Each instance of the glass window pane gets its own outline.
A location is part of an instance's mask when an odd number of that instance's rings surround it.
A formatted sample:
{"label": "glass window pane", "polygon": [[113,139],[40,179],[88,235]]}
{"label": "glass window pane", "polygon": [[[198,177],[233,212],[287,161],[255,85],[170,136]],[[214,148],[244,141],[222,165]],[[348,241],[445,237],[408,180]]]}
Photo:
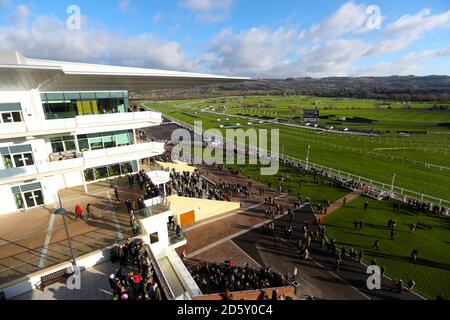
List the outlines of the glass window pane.
{"label": "glass window pane", "polygon": [[114,165],[108,166],[108,173],[109,177],[113,177],[121,175],[120,169],[120,165],[118,164]]}
{"label": "glass window pane", "polygon": [[17,209],[23,209],[24,207],[24,203],[23,198],[21,193],[15,193],[14,196]]}
{"label": "glass window pane", "polygon": [[122,163],[121,165],[122,175],[127,174],[133,172],[133,170],[132,166],[130,162],[125,162],[127,163]]}
{"label": "glass window pane", "polygon": [[107,167],[99,167],[101,168],[96,168],[94,169],[95,175],[95,180],[103,179],[108,178],[108,174]]}
{"label": "glass window pane", "polygon": [[20,145],[18,146],[13,146],[9,148],[11,152],[12,153],[22,153],[31,152],[32,150],[31,145]]}
{"label": "glass window pane", "polygon": [[62,93],[47,93],[47,100],[50,101],[57,101],[64,100],[64,97]]}
{"label": "glass window pane", "polygon": [[122,132],[117,134],[116,133],[115,138],[117,146],[122,146],[129,145],[130,143],[129,136],[128,132]]}
{"label": "glass window pane", "polygon": [[41,189],[41,185],[38,181],[38,183],[33,183],[25,185],[20,186],[21,191],[24,192],[31,191],[39,189]]}
{"label": "glass window pane", "polygon": [[24,194],[25,201],[26,203],[28,208],[36,207],[35,206],[34,196],[32,192],[27,192],[25,193]]}
{"label": "glass window pane", "polygon": [[96,93],[96,98],[99,99],[109,99],[110,97],[110,93],[108,92],[100,92]]}
{"label": "glass window pane", "polygon": [[22,122],[22,120],[21,113],[19,112],[12,112],[13,121],[16,122]]}
{"label": "glass window pane", "polygon": [[93,150],[103,149],[103,146],[102,139],[100,138],[89,139],[90,143],[90,149]]}
{"label": "glass window pane", "polygon": [[52,145],[52,149],[54,153],[62,152],[64,151],[64,147],[62,142],[54,142],[50,145]]}
{"label": "glass window pane", "polygon": [[80,152],[85,152],[90,150],[89,145],[89,141],[86,139],[81,139],[83,140],[78,140],[78,144]]}
{"label": "glass window pane", "polygon": [[51,137],[50,140],[51,142],[55,142],[62,141],[62,137]]}
{"label": "glass window pane", "polygon": [[10,155],[3,155],[3,162],[6,169],[11,168],[13,167],[13,163]]}
{"label": "glass window pane", "polygon": [[9,123],[13,122],[13,117],[12,119],[11,113],[7,112],[9,113],[2,113],[2,119],[4,123]]}
{"label": "glass window pane", "polygon": [[27,154],[23,154],[25,161],[25,163],[28,167],[28,165],[32,165],[34,164],[33,157],[31,153],[25,153]]}
{"label": "glass window pane", "polygon": [[72,151],[76,150],[76,148],[75,141],[65,141],[64,143],[65,147],[65,151]]}
{"label": "glass window pane", "polygon": [[81,93],[81,99],[96,99],[96,97],[95,92],[83,92],[85,93]]}
{"label": "glass window pane", "polygon": [[67,100],[80,100],[80,93],[64,93],[64,98]]}
{"label": "glass window pane", "polygon": [[115,144],[115,140],[114,142],[113,137],[104,137],[106,138],[102,138],[104,146],[104,148],[112,148],[116,146]]}
{"label": "glass window pane", "polygon": [[25,165],[24,158],[23,160],[22,154],[17,154],[13,156],[15,165],[15,167],[24,167]]}
{"label": "glass window pane", "polygon": [[93,169],[89,169],[87,170],[86,170],[84,174],[85,174],[85,180],[89,182],[95,180],[94,171]]}
{"label": "glass window pane", "polygon": [[43,205],[44,203],[43,194],[42,196],[42,192],[41,190],[37,190],[32,193],[34,193],[35,201],[36,205],[39,206]]}
{"label": "glass window pane", "polygon": [[122,98],[122,100],[124,96],[124,92],[111,92],[110,95],[111,93],[111,98]]}

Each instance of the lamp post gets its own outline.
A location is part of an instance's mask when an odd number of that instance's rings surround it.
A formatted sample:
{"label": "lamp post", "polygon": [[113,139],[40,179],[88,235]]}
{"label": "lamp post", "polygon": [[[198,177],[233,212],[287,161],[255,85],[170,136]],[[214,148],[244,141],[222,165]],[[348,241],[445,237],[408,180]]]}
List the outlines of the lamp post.
{"label": "lamp post", "polygon": [[393,193],[394,189],[394,185],[396,176],[396,173],[393,173],[392,181],[391,186],[390,197],[392,198]]}
{"label": "lamp post", "polygon": [[307,154],[306,163],[306,170],[310,169],[309,168],[309,162],[310,150],[311,146],[309,144],[308,146]]}
{"label": "lamp post", "polygon": [[65,209],[61,207],[61,208],[55,210],[53,214],[60,215],[64,218],[63,219],[64,225],[67,237],[68,242],[73,265],[76,265],[76,262],[75,257],[73,253],[72,247],[68,230],[65,217],[66,215],[66,209]]}

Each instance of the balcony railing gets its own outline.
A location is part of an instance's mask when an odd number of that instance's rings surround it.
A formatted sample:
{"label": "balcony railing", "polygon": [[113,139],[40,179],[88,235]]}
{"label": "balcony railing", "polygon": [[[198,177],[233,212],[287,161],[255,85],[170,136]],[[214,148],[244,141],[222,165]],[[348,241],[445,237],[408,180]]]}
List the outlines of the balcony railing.
{"label": "balcony railing", "polygon": [[116,163],[140,159],[153,156],[164,152],[164,143],[150,142],[151,143],[138,144],[127,146],[84,152],[81,157],[70,159],[66,159],[58,161],[44,162],[29,166],[16,168],[11,168],[0,170],[0,180],[8,180],[57,172],[76,170],[83,170],[97,165],[98,164],[106,164],[107,162]]}
{"label": "balcony railing", "polygon": [[82,170],[84,166],[84,158],[74,158],[76,159],[64,160],[60,161],[39,163],[34,165],[23,167],[11,168],[0,170],[0,180],[5,179],[12,179],[22,177],[39,175],[70,170],[74,170],[78,169]]}
{"label": "balcony railing", "polygon": [[86,160],[95,160],[101,158],[108,158],[120,156],[122,155],[129,158],[131,156],[139,158],[144,158],[154,156],[155,152],[158,154],[164,152],[164,143],[154,142],[148,142],[150,143],[136,144],[112,148],[104,149],[89,151],[83,153],[83,158]]}
{"label": "balcony railing", "polygon": [[176,244],[186,240],[186,236],[185,232],[182,232],[182,233],[169,236],[169,245],[176,245]]}
{"label": "balcony railing", "polygon": [[105,126],[113,124],[146,122],[155,123],[157,124],[162,122],[162,117],[161,113],[150,111],[144,111],[140,112],[136,112],[118,113],[110,114],[92,115],[78,116],[74,118],[39,121],[32,123],[18,122],[20,123],[3,124],[0,128],[0,135],[17,134],[21,134],[28,133],[37,135],[40,133],[69,131],[94,126]]}

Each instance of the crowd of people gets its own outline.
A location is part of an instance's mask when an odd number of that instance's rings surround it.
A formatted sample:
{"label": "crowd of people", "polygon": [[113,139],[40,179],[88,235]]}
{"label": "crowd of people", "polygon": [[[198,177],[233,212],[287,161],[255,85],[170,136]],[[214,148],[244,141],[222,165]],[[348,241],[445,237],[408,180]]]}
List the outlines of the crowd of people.
{"label": "crowd of people", "polygon": [[224,189],[219,185],[216,185],[205,179],[201,175],[197,170],[193,172],[177,172],[174,169],[170,174],[170,181],[166,186],[168,194],[177,194],[178,196],[185,197],[205,199],[224,201],[231,201],[231,193]]}
{"label": "crowd of people", "polygon": [[241,291],[280,287],[289,285],[284,275],[276,272],[269,267],[265,268],[255,267],[250,267],[248,263],[243,267],[232,266],[232,262],[228,261],[222,264],[216,263],[213,264],[207,263],[197,265],[192,268],[191,274],[203,293],[207,294],[216,293],[222,293],[227,290],[232,292]]}
{"label": "crowd of people", "polygon": [[[113,296],[113,300],[162,300],[163,296],[158,285],[151,259],[149,257],[142,239],[133,241],[129,239],[124,243],[118,246],[117,256],[121,266],[114,274],[111,274],[108,280]],[[128,268],[128,272],[123,270]],[[138,271],[129,271],[132,269]]]}

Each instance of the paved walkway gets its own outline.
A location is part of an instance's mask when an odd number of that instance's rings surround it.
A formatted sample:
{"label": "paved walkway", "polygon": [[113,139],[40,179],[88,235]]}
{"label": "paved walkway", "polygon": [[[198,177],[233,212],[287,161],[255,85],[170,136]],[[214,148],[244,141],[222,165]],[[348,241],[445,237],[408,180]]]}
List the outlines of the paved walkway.
{"label": "paved walkway", "polygon": [[362,193],[358,191],[354,191],[332,203],[331,204],[328,210],[326,215],[322,214],[317,214],[315,215],[321,218],[325,218],[344,206],[344,200],[345,198],[347,204],[362,195]]}
{"label": "paved walkway", "polygon": [[[251,199],[242,199],[244,206],[240,210],[203,222],[188,229],[186,233],[188,244],[183,248],[179,248],[180,253],[184,248],[188,256],[186,263],[188,266],[202,261],[217,262],[222,262],[232,257],[237,265],[242,265],[247,262],[255,266],[270,266],[279,272],[287,274],[292,272],[295,265],[299,271],[297,280],[301,283],[302,297],[313,296],[324,299],[351,300],[387,299],[392,300],[422,299],[413,293],[393,293],[388,289],[391,282],[387,277],[382,279],[382,290],[376,291],[369,291],[366,286],[367,275],[365,266],[348,257],[345,258],[339,271],[334,271],[335,257],[319,247],[319,243],[313,243],[310,252],[312,259],[306,262],[299,256],[297,247],[305,221],[317,229],[317,219],[311,207],[307,206],[295,214],[293,222],[288,216],[278,216],[275,222],[277,234],[280,240],[276,243],[274,236],[263,232],[262,226],[270,220],[264,213],[266,207],[261,200],[265,197],[259,195],[259,188],[268,186],[253,182]],[[211,181],[248,183],[249,179],[242,177],[231,177],[228,171],[215,172],[209,169],[207,175]],[[293,206],[294,198],[273,190],[268,190],[266,196],[272,196],[278,198],[278,202],[286,209]],[[343,198],[333,203],[329,214],[343,206]],[[293,227],[293,235],[289,238],[284,238],[284,229],[287,225]],[[351,201],[358,197],[360,193],[354,192],[347,195],[347,202]]]}
{"label": "paved walkway", "polygon": [[[31,209],[24,212],[12,213],[0,217],[0,284],[19,278],[43,268],[55,265],[61,262],[70,260],[70,252],[62,217],[53,215],[52,209],[60,206],[56,204],[53,206]],[[130,190],[126,178],[118,181],[120,186],[122,202],[118,203],[112,200],[113,190],[108,182],[89,184],[89,193],[85,195],[83,186],[60,191],[61,203],[68,211],[66,220],[75,256],[79,256],[110,245],[117,240],[131,235],[129,223],[129,218],[125,204],[125,198],[135,199],[141,191],[136,185]],[[80,204],[84,211],[88,203],[93,204],[96,219],[75,220],[73,212],[76,204]]]}
{"label": "paved walkway", "polygon": [[[305,221],[308,221],[309,229],[314,231],[317,227],[317,220],[310,206],[307,206],[297,213],[292,221],[286,216],[276,221],[276,233],[281,240],[276,242],[274,236],[264,233],[262,229],[255,229],[232,240],[261,265],[271,266],[280,272],[291,273],[295,265],[299,271],[298,279],[302,288],[302,295],[307,296],[311,295],[323,299],[336,299],[367,300],[371,299],[398,300],[421,300],[421,297],[412,293],[405,293],[400,294],[389,291],[391,280],[383,276],[382,281],[382,290],[374,291],[368,290],[366,284],[367,276],[366,271],[367,267],[346,255],[338,272],[334,270],[335,258],[333,254],[327,252],[326,248],[322,249],[318,242],[313,242],[309,251],[311,259],[307,261],[300,257],[297,248],[298,242],[302,236],[300,231],[303,227]],[[284,236],[284,226],[292,226],[294,230],[293,235],[288,238]]]}
{"label": "paved walkway", "polygon": [[108,280],[110,274],[115,274],[118,269],[121,268],[126,272],[131,271],[137,272],[137,268],[129,266],[125,268],[120,266],[118,263],[112,263],[108,261],[81,272],[81,283],[80,290],[69,290],[65,282],[58,282],[47,287],[42,291],[38,289],[34,289],[30,291],[15,297],[11,300],[112,300],[113,296]]}

